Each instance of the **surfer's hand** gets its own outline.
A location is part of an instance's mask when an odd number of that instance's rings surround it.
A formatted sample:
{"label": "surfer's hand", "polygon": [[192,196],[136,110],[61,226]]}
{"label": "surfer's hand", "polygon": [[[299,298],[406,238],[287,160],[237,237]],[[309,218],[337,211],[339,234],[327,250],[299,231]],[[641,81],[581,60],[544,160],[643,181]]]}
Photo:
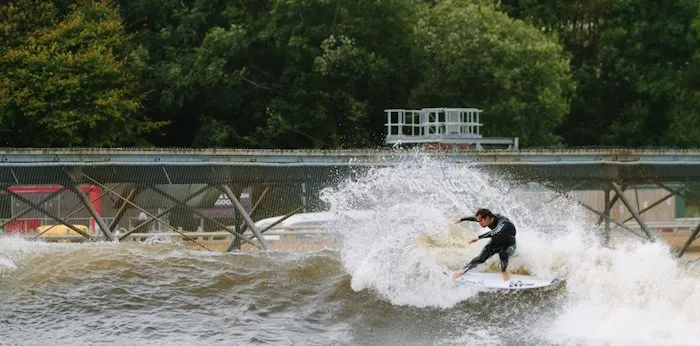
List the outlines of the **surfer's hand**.
{"label": "surfer's hand", "polygon": [[463,270],[460,270],[453,272],[453,276],[452,274],[453,279],[457,279],[458,278],[464,274],[464,271]]}
{"label": "surfer's hand", "polygon": [[471,244],[476,242],[480,239],[478,238],[473,238],[475,239],[471,239],[469,242],[469,244]]}
{"label": "surfer's hand", "polygon": [[462,222],[461,218],[456,218],[455,220],[455,224],[460,224]]}

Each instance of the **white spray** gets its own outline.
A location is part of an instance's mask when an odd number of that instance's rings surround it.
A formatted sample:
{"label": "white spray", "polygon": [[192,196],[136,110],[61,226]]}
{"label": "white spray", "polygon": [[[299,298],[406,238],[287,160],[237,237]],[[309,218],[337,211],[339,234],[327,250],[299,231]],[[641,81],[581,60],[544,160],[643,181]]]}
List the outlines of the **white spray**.
{"label": "white spray", "polygon": [[[344,246],[341,256],[346,269],[351,276],[353,290],[368,289],[397,305],[450,307],[475,295],[474,291],[455,284],[444,275],[445,270],[455,270],[478,253],[486,241],[468,247],[465,241],[481,230],[473,223],[454,225],[454,217],[473,214],[478,207],[485,207],[511,218],[518,230],[518,249],[509,267],[545,278],[566,277],[566,307],[556,316],[539,327],[542,334],[560,343],[562,339],[578,342],[618,341],[622,343],[646,342],[650,340],[680,342],[700,339],[700,279],[687,273],[671,255],[664,244],[642,243],[637,240],[621,244],[615,249],[603,247],[587,212],[575,203],[537,185],[518,185],[498,177],[490,176],[471,165],[450,163],[418,154],[391,168],[377,168],[356,179],[347,181],[335,189],[324,190],[320,196],[331,206],[331,211],[341,214],[361,210],[372,210],[372,216],[357,222],[347,222],[343,228]],[[496,255],[479,270],[489,270],[489,264],[498,260]]]}

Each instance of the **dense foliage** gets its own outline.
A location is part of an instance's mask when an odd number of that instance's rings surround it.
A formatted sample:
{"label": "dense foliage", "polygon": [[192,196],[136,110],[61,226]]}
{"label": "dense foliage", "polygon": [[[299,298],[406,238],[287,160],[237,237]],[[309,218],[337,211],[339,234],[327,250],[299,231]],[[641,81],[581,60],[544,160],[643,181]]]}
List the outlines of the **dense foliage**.
{"label": "dense foliage", "polygon": [[12,0],[0,6],[0,145],[5,147],[116,146],[245,147],[272,148],[335,148],[374,147],[382,143],[386,108],[475,107],[483,109],[484,135],[519,137],[522,146],[656,146],[697,147],[700,143],[700,4],[696,1],[651,2],[640,0],[500,0],[496,1],[338,0],[190,0],[70,1]]}
{"label": "dense foliage", "polygon": [[577,91],[572,99],[571,110],[559,130],[567,145],[596,145],[633,147],[654,146],[670,146],[693,147],[700,145],[700,85],[698,81],[700,45],[700,2],[693,0],[666,1],[626,0],[559,1],[533,0],[500,0],[501,9],[513,17],[524,20],[545,31],[555,33],[571,56]]}
{"label": "dense foliage", "polygon": [[[13,28],[3,28],[3,36],[9,44],[4,44],[0,61],[0,140],[4,146],[52,147],[57,146],[105,146],[146,144],[145,136],[164,124],[147,120],[142,111],[137,80],[132,67],[127,62],[130,54],[128,37],[124,33],[120,16],[106,1],[72,5],[66,16],[59,19],[56,9],[36,1],[18,1],[24,8],[9,6],[4,9],[11,20],[4,24]],[[26,18],[37,25],[27,27]]]}

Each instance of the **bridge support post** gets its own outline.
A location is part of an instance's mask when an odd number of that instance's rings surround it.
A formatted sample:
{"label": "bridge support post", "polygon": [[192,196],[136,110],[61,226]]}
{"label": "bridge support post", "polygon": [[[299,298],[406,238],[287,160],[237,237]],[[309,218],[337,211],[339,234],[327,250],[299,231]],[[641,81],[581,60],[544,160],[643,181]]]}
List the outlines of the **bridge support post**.
{"label": "bridge support post", "polygon": [[[148,219],[143,222],[135,227],[129,230],[124,234],[120,236],[120,240],[123,240],[131,234],[141,229],[146,227],[151,224],[154,220],[158,220],[162,217],[166,215],[170,212],[177,207],[177,205],[169,207],[165,210],[160,212],[152,217],[149,216]],[[205,186],[191,194],[185,197],[184,201],[185,203],[194,198],[205,192],[210,187]],[[126,204],[134,204],[127,199],[123,202]],[[139,207],[135,207],[142,212],[146,212],[145,210]],[[140,189],[147,189],[145,186]]]}
{"label": "bridge support post", "polygon": [[[606,188],[604,189],[605,197],[605,202],[604,206],[605,214],[608,218],[612,217],[610,212],[612,208],[617,201],[619,197],[616,193],[611,199],[610,194],[611,190],[610,188]],[[603,222],[606,218],[602,216],[600,216],[596,224],[597,225],[598,225]],[[621,189],[624,191],[626,189],[626,185],[622,185]],[[608,227],[608,228],[605,229],[609,229],[609,223],[608,223],[606,227]]]}
{"label": "bridge support post", "polygon": [[[63,217],[64,220],[66,220],[84,209],[85,209],[85,206],[80,206],[64,216]],[[104,191],[98,196],[89,202],[92,203],[98,200],[108,194],[108,191]],[[42,235],[47,232],[51,229],[57,225],[53,225],[44,230],[39,234],[34,237],[34,240],[38,238]]]}
{"label": "bridge support post", "polygon": [[696,239],[698,238],[698,234],[700,233],[700,224],[698,224],[693,231],[686,242],[681,249],[678,255],[679,258],[683,256],[683,255],[687,250],[692,242]]}
{"label": "bridge support post", "polygon": [[[224,230],[232,234],[237,237],[239,237],[246,242],[258,248],[262,247],[257,243],[246,237],[242,235],[238,234],[227,226],[203,213],[195,208],[190,206],[156,187],[152,185],[151,189],[162,196],[198,215],[204,219],[209,221],[220,227]],[[174,229],[173,227],[166,224],[169,228]],[[176,231],[180,234],[182,232]]]}
{"label": "bridge support post", "polygon": [[225,184],[218,186],[221,191],[225,193],[232,202],[239,213],[244,219],[246,223],[260,243],[263,249],[269,249],[269,244],[259,231],[250,217],[242,205],[229,186]]}
{"label": "bridge support post", "polygon": [[630,232],[632,234],[644,238],[642,235],[638,234],[633,230],[627,226],[620,222],[614,219],[609,215],[609,210],[607,215],[603,212],[599,211],[585,203],[569,195],[568,193],[557,190],[558,192],[563,194],[564,197],[570,200],[574,201],[586,209],[602,218],[604,218],[606,222],[611,222],[620,227]]}
{"label": "bridge support post", "polygon": [[97,212],[89,198],[85,194],[77,183],[74,183],[73,186],[74,187],[73,191],[77,196],[83,204],[95,221],[106,238],[110,241],[114,241],[115,239],[109,227],[104,220],[101,215]]}
{"label": "bridge support post", "polygon": [[604,213],[599,218],[599,223],[604,220],[605,221],[604,230],[604,246],[610,246],[610,235],[611,229],[610,225],[611,213],[612,206],[617,198],[617,194],[611,201],[610,194],[611,190],[607,187],[604,191],[604,196],[605,200],[604,205]]}
{"label": "bridge support post", "polygon": [[[110,231],[114,234],[116,227],[119,223],[128,209],[129,205],[126,201],[122,201],[122,204],[116,214],[113,220],[109,226]],[[131,202],[137,196],[140,191],[140,186],[133,186],[129,191],[125,199]]]}
{"label": "bridge support post", "polygon": [[635,208],[631,204],[625,196],[622,190],[614,181],[611,185],[622,202],[630,212],[634,218],[638,223],[646,235],[651,241],[655,241],[654,237],[653,237],[645,223],[641,218],[639,214]]}
{"label": "bridge support post", "polygon": [[[658,205],[662,203],[671,197],[675,196],[674,195],[673,193],[669,193],[658,200],[639,211],[640,215]],[[622,222],[624,223],[634,218],[631,216],[626,219]]]}
{"label": "bridge support post", "polygon": [[[656,185],[687,201],[696,203],[700,203],[700,199],[693,196],[688,196],[680,192],[680,190],[674,189],[666,185],[656,181]],[[691,234],[679,253],[679,257],[681,257],[689,247],[692,242],[697,238],[700,231],[700,223],[691,233]]]}
{"label": "bridge support post", "polygon": [[93,183],[99,186],[103,189],[111,193],[126,203],[143,212],[147,215],[155,219],[160,222],[166,227],[179,234],[186,240],[190,241],[207,250],[212,251],[210,249],[196,240],[188,236],[179,230],[157,218],[157,217],[140,207],[135,204],[108,187],[103,184],[99,183],[98,181],[84,173],[81,174]]}
{"label": "bridge support post", "polygon": [[[290,217],[296,214],[301,210],[305,207],[304,206],[300,206],[291,212],[287,214],[278,220],[264,228],[265,229],[260,230],[260,234],[261,234],[267,231],[273,227],[281,223]],[[234,243],[232,240],[232,242],[227,250],[227,252],[231,252],[232,250],[236,248]],[[242,227],[242,231],[246,230]]]}
{"label": "bridge support post", "polygon": [[[261,202],[262,202],[269,191],[271,187],[266,186],[260,196],[252,207],[249,215],[252,217],[253,214],[257,209]],[[240,249],[241,244],[239,237],[234,237],[228,247],[226,252],[230,252],[236,249]],[[240,215],[237,215],[236,222],[237,226],[235,231],[241,235],[245,232],[246,228],[244,222],[240,222]]]}

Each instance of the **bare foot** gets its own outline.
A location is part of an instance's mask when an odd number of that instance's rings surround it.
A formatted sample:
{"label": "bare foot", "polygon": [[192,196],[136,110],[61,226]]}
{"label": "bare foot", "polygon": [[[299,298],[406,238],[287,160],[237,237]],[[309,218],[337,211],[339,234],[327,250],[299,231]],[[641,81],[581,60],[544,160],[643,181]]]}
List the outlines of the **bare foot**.
{"label": "bare foot", "polygon": [[502,272],[503,277],[504,281],[508,281],[510,280],[510,276],[508,272],[506,271],[507,272]]}

